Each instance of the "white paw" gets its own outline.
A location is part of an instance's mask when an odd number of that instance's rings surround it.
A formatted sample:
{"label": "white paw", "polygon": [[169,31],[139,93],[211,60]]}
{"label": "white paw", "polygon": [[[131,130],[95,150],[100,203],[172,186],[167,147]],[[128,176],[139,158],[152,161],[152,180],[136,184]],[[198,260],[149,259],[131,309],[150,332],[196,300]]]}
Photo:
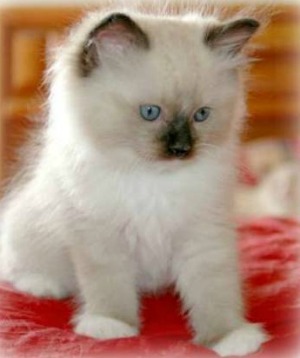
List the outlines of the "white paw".
{"label": "white paw", "polygon": [[75,319],[75,332],[78,334],[104,340],[107,339],[120,338],[136,336],[138,332],[137,328],[131,326],[121,321],[111,318],[98,315],[83,314],[79,316]]}
{"label": "white paw", "polygon": [[19,290],[24,292],[38,297],[51,298],[61,299],[67,297],[70,293],[56,281],[43,275],[37,274],[28,275],[21,277],[13,282],[14,286]]}
{"label": "white paw", "polygon": [[238,356],[242,356],[248,354],[253,353],[259,350],[260,346],[270,338],[267,335],[260,326],[259,324],[252,324],[248,323],[233,331],[229,333],[224,337],[217,343],[211,347],[212,349],[222,357],[231,356],[231,355]]}

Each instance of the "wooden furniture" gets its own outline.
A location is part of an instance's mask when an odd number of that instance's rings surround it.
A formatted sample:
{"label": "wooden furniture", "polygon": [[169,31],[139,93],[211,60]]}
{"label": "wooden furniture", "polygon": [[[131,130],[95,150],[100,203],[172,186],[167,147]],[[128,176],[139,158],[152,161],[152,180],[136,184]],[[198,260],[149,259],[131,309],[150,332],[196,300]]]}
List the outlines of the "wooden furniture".
{"label": "wooden furniture", "polygon": [[[82,14],[83,10],[77,7],[73,8],[53,7],[16,8],[10,7],[0,9],[0,42],[1,50],[0,73],[0,180],[8,175],[10,165],[15,159],[15,149],[22,145],[26,137],[26,131],[39,124],[39,120],[32,122],[27,119],[36,115],[41,109],[46,90],[43,84],[43,73],[47,63],[46,58],[47,51],[57,36],[64,28],[77,20]],[[300,113],[299,95],[300,89],[300,47],[299,43],[300,33],[300,12],[298,6],[282,6],[270,7],[270,11],[275,13],[267,29],[258,36],[256,40],[258,46],[254,55],[260,59],[254,65],[251,71],[252,89],[249,99],[249,124],[244,136],[244,140],[250,140],[255,138],[279,136],[289,137],[297,135],[297,123]]]}

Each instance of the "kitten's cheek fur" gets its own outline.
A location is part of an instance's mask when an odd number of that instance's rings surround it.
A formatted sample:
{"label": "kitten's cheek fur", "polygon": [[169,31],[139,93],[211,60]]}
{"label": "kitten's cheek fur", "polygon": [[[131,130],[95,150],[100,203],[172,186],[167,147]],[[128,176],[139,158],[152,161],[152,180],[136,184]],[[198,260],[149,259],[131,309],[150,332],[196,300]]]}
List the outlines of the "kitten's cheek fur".
{"label": "kitten's cheek fur", "polygon": [[83,314],[76,317],[73,321],[75,326],[74,331],[78,334],[91,337],[102,340],[131,337],[138,335],[138,329],[119,320],[99,315]]}

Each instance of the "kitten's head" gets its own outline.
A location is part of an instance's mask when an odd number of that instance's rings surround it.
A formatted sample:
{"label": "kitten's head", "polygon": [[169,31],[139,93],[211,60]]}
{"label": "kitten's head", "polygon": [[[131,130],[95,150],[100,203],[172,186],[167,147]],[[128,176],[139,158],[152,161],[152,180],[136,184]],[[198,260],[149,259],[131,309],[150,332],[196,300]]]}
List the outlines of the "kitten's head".
{"label": "kitten's head", "polygon": [[234,136],[244,113],[243,97],[238,68],[246,61],[241,50],[259,26],[258,21],[248,18],[243,18],[226,22],[221,22],[211,17],[203,17],[194,15],[174,16],[156,16],[115,12],[104,16],[95,15],[83,22],[71,36],[69,46],[60,54],[52,94],[54,101],[59,102],[59,108],[64,105],[66,116],[72,116],[72,123],[83,131],[102,153],[125,160],[130,159],[141,159],[148,162],[188,162],[202,155],[207,147],[213,148],[222,146]]}

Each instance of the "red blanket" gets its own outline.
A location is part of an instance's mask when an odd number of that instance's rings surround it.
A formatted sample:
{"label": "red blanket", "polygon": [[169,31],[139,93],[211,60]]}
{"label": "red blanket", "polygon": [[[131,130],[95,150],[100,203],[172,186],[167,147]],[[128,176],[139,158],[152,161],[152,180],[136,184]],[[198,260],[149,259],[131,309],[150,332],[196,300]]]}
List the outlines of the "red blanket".
{"label": "red blanket", "polygon": [[[104,341],[99,341],[74,334],[69,322],[75,303],[71,300],[57,301],[39,299],[16,292],[9,286],[3,284],[0,288],[0,357],[45,357],[49,358],[72,357],[152,357],[216,357],[214,353],[205,348],[193,345],[190,341],[190,335],[184,318],[181,314],[179,299],[169,291],[155,297],[143,297],[141,315],[143,324],[140,336],[135,338]],[[239,228],[240,238],[241,265],[246,289],[245,294],[248,310],[248,318],[255,322],[263,322],[267,330],[274,337],[262,347],[261,351],[250,356],[255,358],[268,357],[291,357],[300,356],[299,342],[300,338],[300,302],[298,292],[300,285],[300,225],[293,220],[268,219],[240,224]]]}

